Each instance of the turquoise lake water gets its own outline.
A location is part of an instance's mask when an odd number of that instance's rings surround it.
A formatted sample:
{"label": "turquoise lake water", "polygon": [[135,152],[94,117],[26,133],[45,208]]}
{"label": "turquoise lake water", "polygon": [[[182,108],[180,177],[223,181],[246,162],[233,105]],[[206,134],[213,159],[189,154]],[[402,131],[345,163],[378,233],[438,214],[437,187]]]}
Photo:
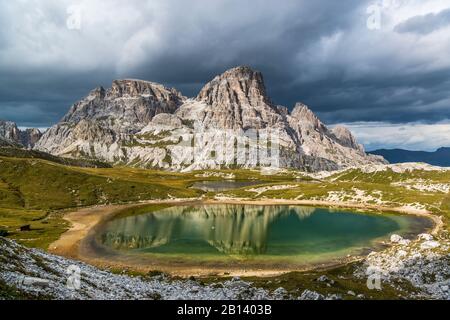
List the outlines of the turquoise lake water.
{"label": "turquoise lake water", "polygon": [[432,225],[428,219],[406,215],[357,213],[349,211],[297,206],[280,206],[230,205],[176,206],[138,215],[117,218],[106,223],[97,238],[101,245],[117,253],[157,259],[169,258],[193,263],[212,262],[239,262],[308,264],[343,257],[349,254],[359,254],[370,250],[394,233],[407,237],[421,232]]}

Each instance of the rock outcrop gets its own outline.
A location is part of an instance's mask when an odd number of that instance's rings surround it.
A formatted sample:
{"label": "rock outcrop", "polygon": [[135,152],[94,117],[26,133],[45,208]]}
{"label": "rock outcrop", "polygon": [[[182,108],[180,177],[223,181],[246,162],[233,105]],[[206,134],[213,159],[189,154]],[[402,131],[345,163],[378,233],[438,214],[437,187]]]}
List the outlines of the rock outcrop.
{"label": "rock outcrop", "polygon": [[24,146],[28,148],[32,148],[39,140],[42,136],[42,132],[39,129],[35,128],[29,128],[22,131],[21,129],[20,134],[20,143]]}
{"label": "rock outcrop", "polygon": [[418,299],[428,298],[443,300],[450,300],[450,269],[449,240],[445,238],[439,239],[435,239],[431,234],[420,234],[417,239],[413,240],[405,239],[395,234],[391,238],[392,247],[380,252],[373,252],[368,255],[361,266],[354,273],[356,277],[366,279],[368,278],[374,280],[378,278],[380,286],[390,282],[393,283],[402,281],[406,281],[410,283],[419,291],[413,298]]}
{"label": "rock outcrop", "polygon": [[281,115],[272,103],[267,96],[262,74],[247,67],[238,67],[227,71],[221,75],[214,78],[212,81],[205,85],[198,95],[196,100],[207,105],[202,123],[207,127],[216,127],[226,129],[259,129],[269,127],[273,127],[282,124],[283,120]]}
{"label": "rock outcrop", "polygon": [[[0,237],[0,287],[10,289],[0,293],[0,298],[19,298],[37,299],[42,298],[60,300],[68,299],[73,300],[135,300],[140,299],[149,300],[212,299],[226,300],[235,299],[253,299],[260,300],[281,298],[261,288],[253,287],[250,283],[236,279],[225,281],[219,285],[215,284],[204,285],[192,280],[173,280],[165,276],[147,277],[135,277],[114,274],[77,261],[67,259],[46,253],[40,250],[26,248],[10,240]],[[70,282],[68,276],[70,270],[75,271],[79,270],[81,275],[78,288],[77,282]],[[8,296],[9,292],[13,296]]]}
{"label": "rock outcrop", "polygon": [[42,135],[39,129],[34,128],[23,130],[25,131],[20,130],[14,122],[0,120],[0,145],[9,145],[22,146],[27,148],[31,148],[35,145]]}
{"label": "rock outcrop", "polygon": [[183,102],[185,98],[174,89],[168,88],[156,83],[138,80],[114,80],[111,88],[107,90],[101,87],[97,88],[90,92],[88,96],[79,102],[74,104],[67,115],[61,121],[62,124],[75,124],[83,120],[95,121],[99,125],[103,127],[107,127],[117,132],[126,133],[135,133],[144,127],[157,113],[173,113]]}
{"label": "rock outcrop", "polygon": [[[186,170],[236,166],[250,168],[262,165],[261,155],[254,159],[244,150],[244,160],[237,163],[238,152],[221,152],[219,147],[225,143],[236,145],[242,141],[242,133],[247,130],[266,130],[277,134],[279,138],[279,166],[295,168],[308,171],[331,170],[352,166],[385,163],[383,158],[366,154],[349,131],[341,126],[329,130],[305,104],[297,103],[291,113],[286,107],[275,105],[267,95],[262,74],[247,67],[237,67],[224,72],[205,85],[196,98],[187,99],[177,91],[152,82],[136,80],[115,80],[110,89],[96,88],[87,97],[74,104],[62,121],[47,131],[37,144],[36,149],[61,156],[93,158],[118,164],[177,170]],[[193,156],[182,151],[182,156],[190,160],[181,164],[176,161],[180,156],[180,144],[183,140],[186,146],[190,146],[189,140],[198,141],[198,128],[215,132],[210,136],[203,135],[200,139],[203,143]],[[259,147],[261,152],[271,153],[267,144]],[[219,163],[217,159],[222,157],[228,160]]]}

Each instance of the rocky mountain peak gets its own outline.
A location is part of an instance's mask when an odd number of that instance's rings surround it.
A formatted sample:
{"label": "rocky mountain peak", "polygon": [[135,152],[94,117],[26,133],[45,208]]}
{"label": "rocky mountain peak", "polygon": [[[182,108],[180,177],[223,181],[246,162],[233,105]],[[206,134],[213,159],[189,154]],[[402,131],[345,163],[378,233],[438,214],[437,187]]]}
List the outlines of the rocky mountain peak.
{"label": "rocky mountain peak", "polygon": [[17,127],[16,123],[9,121],[0,120],[0,138],[1,138],[10,142],[17,142],[20,138],[20,133],[18,128]]}
{"label": "rocky mountain peak", "polygon": [[320,120],[307,105],[303,104],[304,103],[297,102],[290,115],[291,117],[291,123],[295,125],[295,124],[301,126],[304,130],[308,129],[309,130],[316,130],[320,132],[324,132],[328,130],[324,124]]}
{"label": "rocky mountain peak", "polygon": [[20,145],[26,147],[33,147],[43,134],[38,130],[40,129],[32,128],[23,130],[23,131],[18,128],[16,122],[6,121],[0,120],[0,139],[7,142],[11,144]]}
{"label": "rocky mountain peak", "polygon": [[20,131],[20,143],[24,146],[28,148],[32,148],[39,140],[42,136],[43,135],[41,131],[39,129],[35,128],[29,128],[23,131]]}
{"label": "rocky mountain peak", "polygon": [[211,81],[205,85],[198,95],[196,101],[202,103],[207,106],[203,115],[203,124],[207,126],[231,129],[263,128],[269,126],[277,126],[283,121],[283,117],[267,96],[263,78],[261,73],[245,66],[241,66],[226,71],[222,74],[217,76]]}
{"label": "rocky mountain peak", "polygon": [[[205,129],[226,129],[227,134],[233,139],[248,129],[256,130],[268,128],[278,133],[280,148],[280,166],[296,168],[310,171],[335,169],[371,163],[384,163],[383,159],[366,155],[349,131],[338,128],[331,132],[305,104],[297,103],[291,113],[286,107],[273,104],[267,95],[262,74],[246,66],[241,66],[225,71],[206,84],[195,99],[187,99],[175,90],[153,82],[132,79],[114,80],[110,89],[99,87],[95,89],[85,98],[74,104],[64,119],[45,133],[36,145],[36,149],[46,151],[59,156],[88,157],[110,162],[152,168],[165,168],[175,170],[183,170],[211,168],[217,165],[199,155],[196,159],[197,163],[177,166],[167,162],[171,151],[177,148],[180,133],[187,137],[193,134],[197,122]],[[249,159],[242,167],[255,167],[255,163]],[[211,145],[222,142],[211,141]]]}
{"label": "rocky mountain peak", "polygon": [[66,115],[61,122],[75,124],[83,120],[95,121],[106,128],[110,128],[120,132],[137,132],[147,125],[156,114],[161,113],[172,113],[184,102],[185,98],[175,89],[169,88],[157,83],[141,80],[126,79],[122,80],[113,80],[111,88],[105,90],[103,87],[98,87],[90,92],[87,97],[75,103]]}
{"label": "rocky mountain peak", "polygon": [[156,99],[169,101],[182,100],[182,95],[176,90],[172,88],[168,88],[161,84],[153,82],[141,80],[131,79],[124,79],[120,80],[114,80],[112,83],[112,87],[108,91],[108,97],[114,98],[123,97],[152,97]]}
{"label": "rocky mountain peak", "polygon": [[347,147],[364,151],[364,150],[363,146],[357,143],[356,139],[350,131],[349,129],[341,125],[336,125],[331,131],[336,137],[341,144]]}
{"label": "rocky mountain peak", "polygon": [[101,86],[98,87],[94,89],[89,93],[88,98],[93,99],[97,98],[98,99],[103,99],[105,96],[106,90]]}
{"label": "rocky mountain peak", "polygon": [[269,98],[267,97],[263,77],[261,73],[246,66],[240,66],[226,71],[222,74],[216,77],[211,81],[205,85],[198,95],[196,99],[211,105],[227,105],[231,104],[257,106],[261,104],[271,104]]}
{"label": "rocky mountain peak", "polygon": [[307,118],[305,119],[313,120],[317,119],[317,117],[307,105],[300,102],[297,102],[291,112],[291,116],[297,119],[302,119]]}

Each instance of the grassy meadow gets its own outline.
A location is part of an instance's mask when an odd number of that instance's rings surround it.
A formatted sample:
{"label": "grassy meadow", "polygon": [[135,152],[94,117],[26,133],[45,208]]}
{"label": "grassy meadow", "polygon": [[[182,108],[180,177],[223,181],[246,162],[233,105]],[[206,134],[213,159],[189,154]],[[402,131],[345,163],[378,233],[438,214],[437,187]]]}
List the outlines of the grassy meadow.
{"label": "grassy meadow", "polygon": [[[45,154],[22,151],[18,152],[4,148],[0,152],[0,235],[6,235],[28,246],[45,248],[69,227],[63,218],[64,212],[70,209],[101,204],[127,203],[155,199],[182,198],[194,198],[202,196],[206,198],[223,197],[255,199],[327,200],[332,195],[341,202],[361,202],[396,207],[412,204],[421,206],[444,218],[447,228],[450,215],[450,195],[445,192],[430,192],[406,187],[416,181],[425,181],[430,184],[441,184],[450,183],[450,172],[424,171],[420,170],[404,173],[396,173],[390,170],[372,173],[365,173],[360,170],[350,170],[322,179],[315,179],[293,170],[285,170],[273,175],[263,175],[260,170],[216,170],[182,173],[123,167],[114,167],[94,162],[63,159]],[[220,192],[207,192],[190,188],[196,181],[221,181],[225,178],[236,180],[257,181],[259,185]]]}

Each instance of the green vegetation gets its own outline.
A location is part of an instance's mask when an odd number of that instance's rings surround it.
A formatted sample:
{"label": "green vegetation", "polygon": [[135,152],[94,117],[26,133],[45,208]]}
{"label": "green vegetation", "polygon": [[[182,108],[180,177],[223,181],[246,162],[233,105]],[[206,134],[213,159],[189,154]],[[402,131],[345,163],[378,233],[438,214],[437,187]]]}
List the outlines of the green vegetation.
{"label": "green vegetation", "polygon": [[[261,199],[312,200],[327,200],[331,195],[336,195],[341,202],[354,202],[372,205],[381,205],[385,207],[401,207],[407,205],[419,205],[437,215],[442,216],[448,230],[450,230],[448,222],[450,218],[450,193],[418,190],[407,186],[420,182],[427,184],[450,184],[450,172],[430,171],[424,171],[418,170],[406,173],[395,173],[390,170],[373,173],[364,173],[359,170],[350,170],[319,181],[302,181],[295,183],[284,181],[278,181],[274,183],[269,183],[222,192],[225,196],[238,198]],[[260,193],[248,191],[257,188],[274,186],[277,185],[290,185],[289,189],[269,190]]]}
{"label": "green vegetation", "polygon": [[[354,201],[362,191],[366,204],[380,204],[384,206],[398,207],[408,204],[419,204],[436,214],[443,216],[446,226],[450,215],[450,195],[443,192],[429,192],[417,190],[397,184],[415,181],[424,181],[431,183],[450,183],[450,172],[417,170],[404,173],[396,173],[390,170],[371,173],[365,173],[360,170],[349,170],[321,180],[311,178],[294,170],[284,170],[272,175],[265,175],[258,169],[232,169],[196,171],[188,173],[171,172],[127,167],[108,167],[92,161],[64,159],[38,152],[5,147],[0,149],[0,232],[26,245],[45,248],[50,242],[56,239],[67,227],[61,213],[64,209],[94,205],[143,201],[153,199],[205,197],[213,197],[218,194],[211,192],[207,193],[190,188],[197,181],[220,181],[226,179],[240,181],[258,181],[258,185],[223,192],[219,193],[229,197],[256,199],[272,198],[306,200],[324,200],[332,194],[337,194],[341,201]],[[269,188],[260,192],[252,192],[248,189],[288,184],[290,187],[277,190]],[[19,231],[21,226],[30,224],[30,231]]]}
{"label": "green vegetation", "polygon": [[[381,290],[370,290],[367,286],[366,279],[359,279],[354,276],[354,271],[359,263],[353,263],[344,266],[327,270],[307,272],[293,272],[273,277],[246,277],[242,279],[252,282],[254,286],[263,288],[272,291],[280,287],[285,288],[290,294],[299,296],[306,289],[314,291],[324,295],[333,294],[341,295],[343,299],[357,299],[357,295],[363,294],[365,299],[376,299],[395,300],[401,298],[406,298],[418,291],[411,284],[406,282],[396,283],[384,283]],[[317,280],[322,274],[334,283],[329,286],[330,281],[324,281],[322,282]],[[349,295],[348,291],[353,291],[356,295]]]}
{"label": "green vegetation", "polygon": [[[270,176],[261,175],[260,170],[234,170],[200,171],[188,173],[179,173],[123,167],[99,167],[95,163],[85,160],[64,159],[37,152],[22,149],[2,148],[0,152],[0,229],[3,234],[28,246],[45,248],[69,227],[62,217],[65,209],[101,204],[134,202],[153,199],[200,197],[205,192],[189,188],[197,181],[223,180],[223,176],[229,175],[238,180],[257,180],[263,183],[275,183],[288,180],[294,182],[298,174],[293,171],[284,172],[280,175]],[[30,225],[30,230],[20,230],[24,225]]]}
{"label": "green vegetation", "polygon": [[30,158],[41,159],[65,165],[72,166],[84,167],[103,168],[108,168],[112,166],[108,164],[97,160],[92,160],[74,159],[57,157],[47,153],[39,151],[32,150],[28,150],[16,147],[0,147],[0,157]]}
{"label": "green vegetation", "polygon": [[[66,166],[40,159],[16,158],[0,157],[0,229],[8,233],[8,236],[28,246],[46,248],[48,244],[57,239],[68,227],[66,223],[62,218],[62,209],[102,204],[132,202],[154,199],[164,199],[170,197],[198,197],[202,191],[186,188],[187,182],[172,183],[161,175],[155,175],[139,176],[144,170],[140,170],[129,172],[125,169],[86,168]],[[20,231],[20,227],[30,224],[30,231]]]}
{"label": "green vegetation", "polygon": [[[361,170],[349,170],[320,180],[309,177],[294,170],[285,170],[273,175],[263,175],[259,169],[249,170],[243,169],[207,170],[184,173],[142,169],[127,167],[110,167],[97,161],[64,159],[43,153],[8,147],[0,147],[0,236],[7,236],[27,246],[45,248],[59,237],[69,226],[62,216],[68,209],[100,204],[135,202],[153,199],[209,197],[214,198],[217,193],[191,189],[192,184],[201,181],[221,181],[225,179],[240,181],[258,181],[257,185],[221,192],[219,194],[230,197],[254,199],[269,199],[326,200],[331,196],[338,197],[339,201],[377,204],[387,207],[398,207],[406,205],[419,205],[442,217],[448,231],[450,215],[450,194],[446,192],[419,190],[413,188],[414,183],[431,184],[450,184],[450,171],[431,171],[417,170],[398,174],[390,170],[364,174]],[[339,293],[346,299],[357,298],[348,294],[349,290],[368,298],[396,299],[407,296],[416,291],[406,282],[384,286],[382,291],[368,290],[365,281],[357,279],[352,275],[359,263],[353,263],[342,267],[305,273],[294,272],[274,277],[243,277],[255,285],[272,291],[282,286],[291,294],[296,295],[307,289],[324,294]],[[0,298],[26,298],[0,281]],[[123,210],[120,215],[134,215],[149,211],[149,205]],[[212,276],[198,279],[203,283],[221,282],[227,279]],[[334,281],[331,287],[317,279],[321,274]],[[168,205],[153,205],[155,211]],[[274,186],[289,186],[277,190]],[[248,191],[257,188],[260,192]]]}

